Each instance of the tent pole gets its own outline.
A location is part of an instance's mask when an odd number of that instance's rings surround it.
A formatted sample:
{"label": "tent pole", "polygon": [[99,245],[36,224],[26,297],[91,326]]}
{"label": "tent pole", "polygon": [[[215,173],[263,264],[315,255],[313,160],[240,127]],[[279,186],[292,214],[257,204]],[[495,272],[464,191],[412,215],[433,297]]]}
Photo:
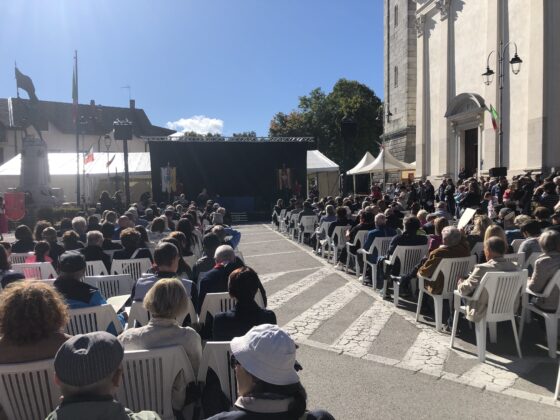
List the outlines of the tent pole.
{"label": "tent pole", "polygon": [[353,190],[355,196],[356,193],[356,177],[357,176],[353,175]]}

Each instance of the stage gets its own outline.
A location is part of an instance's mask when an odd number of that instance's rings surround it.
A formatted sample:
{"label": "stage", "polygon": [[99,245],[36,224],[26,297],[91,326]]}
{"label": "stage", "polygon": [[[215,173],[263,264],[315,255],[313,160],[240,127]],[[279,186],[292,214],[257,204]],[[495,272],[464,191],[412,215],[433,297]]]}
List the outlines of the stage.
{"label": "stage", "polygon": [[279,198],[287,198],[298,190],[302,194],[306,194],[307,150],[313,148],[314,142],[312,138],[265,138],[243,137],[216,138],[196,137],[166,137],[162,138],[147,138],[150,150],[153,196],[157,202],[168,201],[170,196],[177,196],[183,192],[189,200],[195,200],[205,187],[209,196],[227,208],[229,212],[262,213],[268,214],[274,202]]}

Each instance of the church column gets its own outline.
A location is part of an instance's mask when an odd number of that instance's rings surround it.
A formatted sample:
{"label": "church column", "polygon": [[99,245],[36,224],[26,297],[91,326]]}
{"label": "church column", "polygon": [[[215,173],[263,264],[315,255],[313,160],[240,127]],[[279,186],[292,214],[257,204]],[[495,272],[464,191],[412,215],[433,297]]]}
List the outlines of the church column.
{"label": "church column", "polygon": [[416,19],[416,27],[418,39],[417,44],[417,74],[416,115],[416,177],[422,177],[430,175],[426,163],[426,124],[425,120],[426,116],[426,106],[425,101],[428,96],[424,91],[425,87],[425,81],[426,73],[424,65],[424,44],[426,41],[426,37],[424,37],[425,19],[425,15],[419,15]]}
{"label": "church column", "polygon": [[[438,148],[439,152],[438,157],[433,160],[437,162],[437,172],[439,175],[450,174],[452,170],[451,160],[452,160],[452,148],[449,144],[451,140],[450,132],[447,119],[443,116],[448,108],[450,101],[450,89],[452,66],[452,61],[450,55],[451,40],[449,38],[450,34],[449,25],[452,19],[448,19],[450,4],[449,0],[438,0],[435,5],[439,12],[440,21],[439,28],[441,38],[444,44],[441,49],[442,54],[439,59],[444,71],[444,78],[439,85],[439,96],[442,102],[441,104],[442,108],[440,113],[438,113],[437,134]],[[433,19],[437,19],[436,15]]]}
{"label": "church column", "polygon": [[[544,102],[546,95],[544,91],[545,63],[544,38],[544,28],[545,24],[544,17],[544,0],[531,0],[529,28],[530,28],[529,47],[528,51],[520,51],[519,54],[523,56],[529,54],[529,59],[525,61],[527,66],[526,71],[529,71],[528,82],[529,85],[527,103],[528,129],[526,142],[527,148],[527,165],[526,169],[539,169],[543,166],[551,166],[546,164],[553,159],[543,157],[543,149],[546,147],[545,142],[545,128],[546,124],[545,117]],[[515,50],[513,45],[509,45],[510,58]],[[524,106],[523,102],[512,105],[515,106]]]}
{"label": "church column", "polygon": [[[489,53],[494,50],[490,62],[490,66],[496,73],[495,80],[488,86],[483,84],[482,77],[480,83],[484,93],[485,104],[489,109],[491,104],[498,109],[499,81],[497,76],[499,63],[498,64],[497,54],[499,47],[500,21],[499,12],[501,0],[487,0],[487,16],[486,57],[483,58],[486,65],[486,59]],[[480,140],[484,139],[483,144],[482,156],[484,171],[488,171],[489,169],[497,166],[497,157],[498,149],[497,145],[499,140],[498,134],[498,130],[494,130],[489,112],[485,112],[483,124],[484,130]]]}

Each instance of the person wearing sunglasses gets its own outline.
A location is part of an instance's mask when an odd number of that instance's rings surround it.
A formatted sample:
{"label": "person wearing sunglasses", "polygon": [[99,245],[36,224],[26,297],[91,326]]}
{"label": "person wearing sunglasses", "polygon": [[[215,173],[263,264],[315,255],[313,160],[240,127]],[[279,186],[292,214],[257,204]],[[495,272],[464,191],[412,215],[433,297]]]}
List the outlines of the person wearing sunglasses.
{"label": "person wearing sunglasses", "polygon": [[301,367],[296,360],[296,344],[287,333],[277,326],[269,323],[253,327],[245,336],[233,338],[230,344],[232,354],[230,364],[236,375],[238,399],[234,402],[234,410],[217,414],[208,420],[297,420],[301,419],[310,420],[334,420],[334,416],[323,410],[307,411],[307,395],[305,389],[301,383],[297,372]]}

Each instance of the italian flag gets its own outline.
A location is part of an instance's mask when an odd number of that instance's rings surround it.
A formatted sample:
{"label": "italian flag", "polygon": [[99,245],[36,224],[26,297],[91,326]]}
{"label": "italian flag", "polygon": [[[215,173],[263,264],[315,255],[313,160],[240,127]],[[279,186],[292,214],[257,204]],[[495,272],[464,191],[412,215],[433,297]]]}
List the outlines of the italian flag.
{"label": "italian flag", "polygon": [[499,115],[495,108],[493,106],[491,104],[489,110],[487,107],[487,109],[491,115],[491,118],[494,130],[496,130],[498,129],[498,125]]}

